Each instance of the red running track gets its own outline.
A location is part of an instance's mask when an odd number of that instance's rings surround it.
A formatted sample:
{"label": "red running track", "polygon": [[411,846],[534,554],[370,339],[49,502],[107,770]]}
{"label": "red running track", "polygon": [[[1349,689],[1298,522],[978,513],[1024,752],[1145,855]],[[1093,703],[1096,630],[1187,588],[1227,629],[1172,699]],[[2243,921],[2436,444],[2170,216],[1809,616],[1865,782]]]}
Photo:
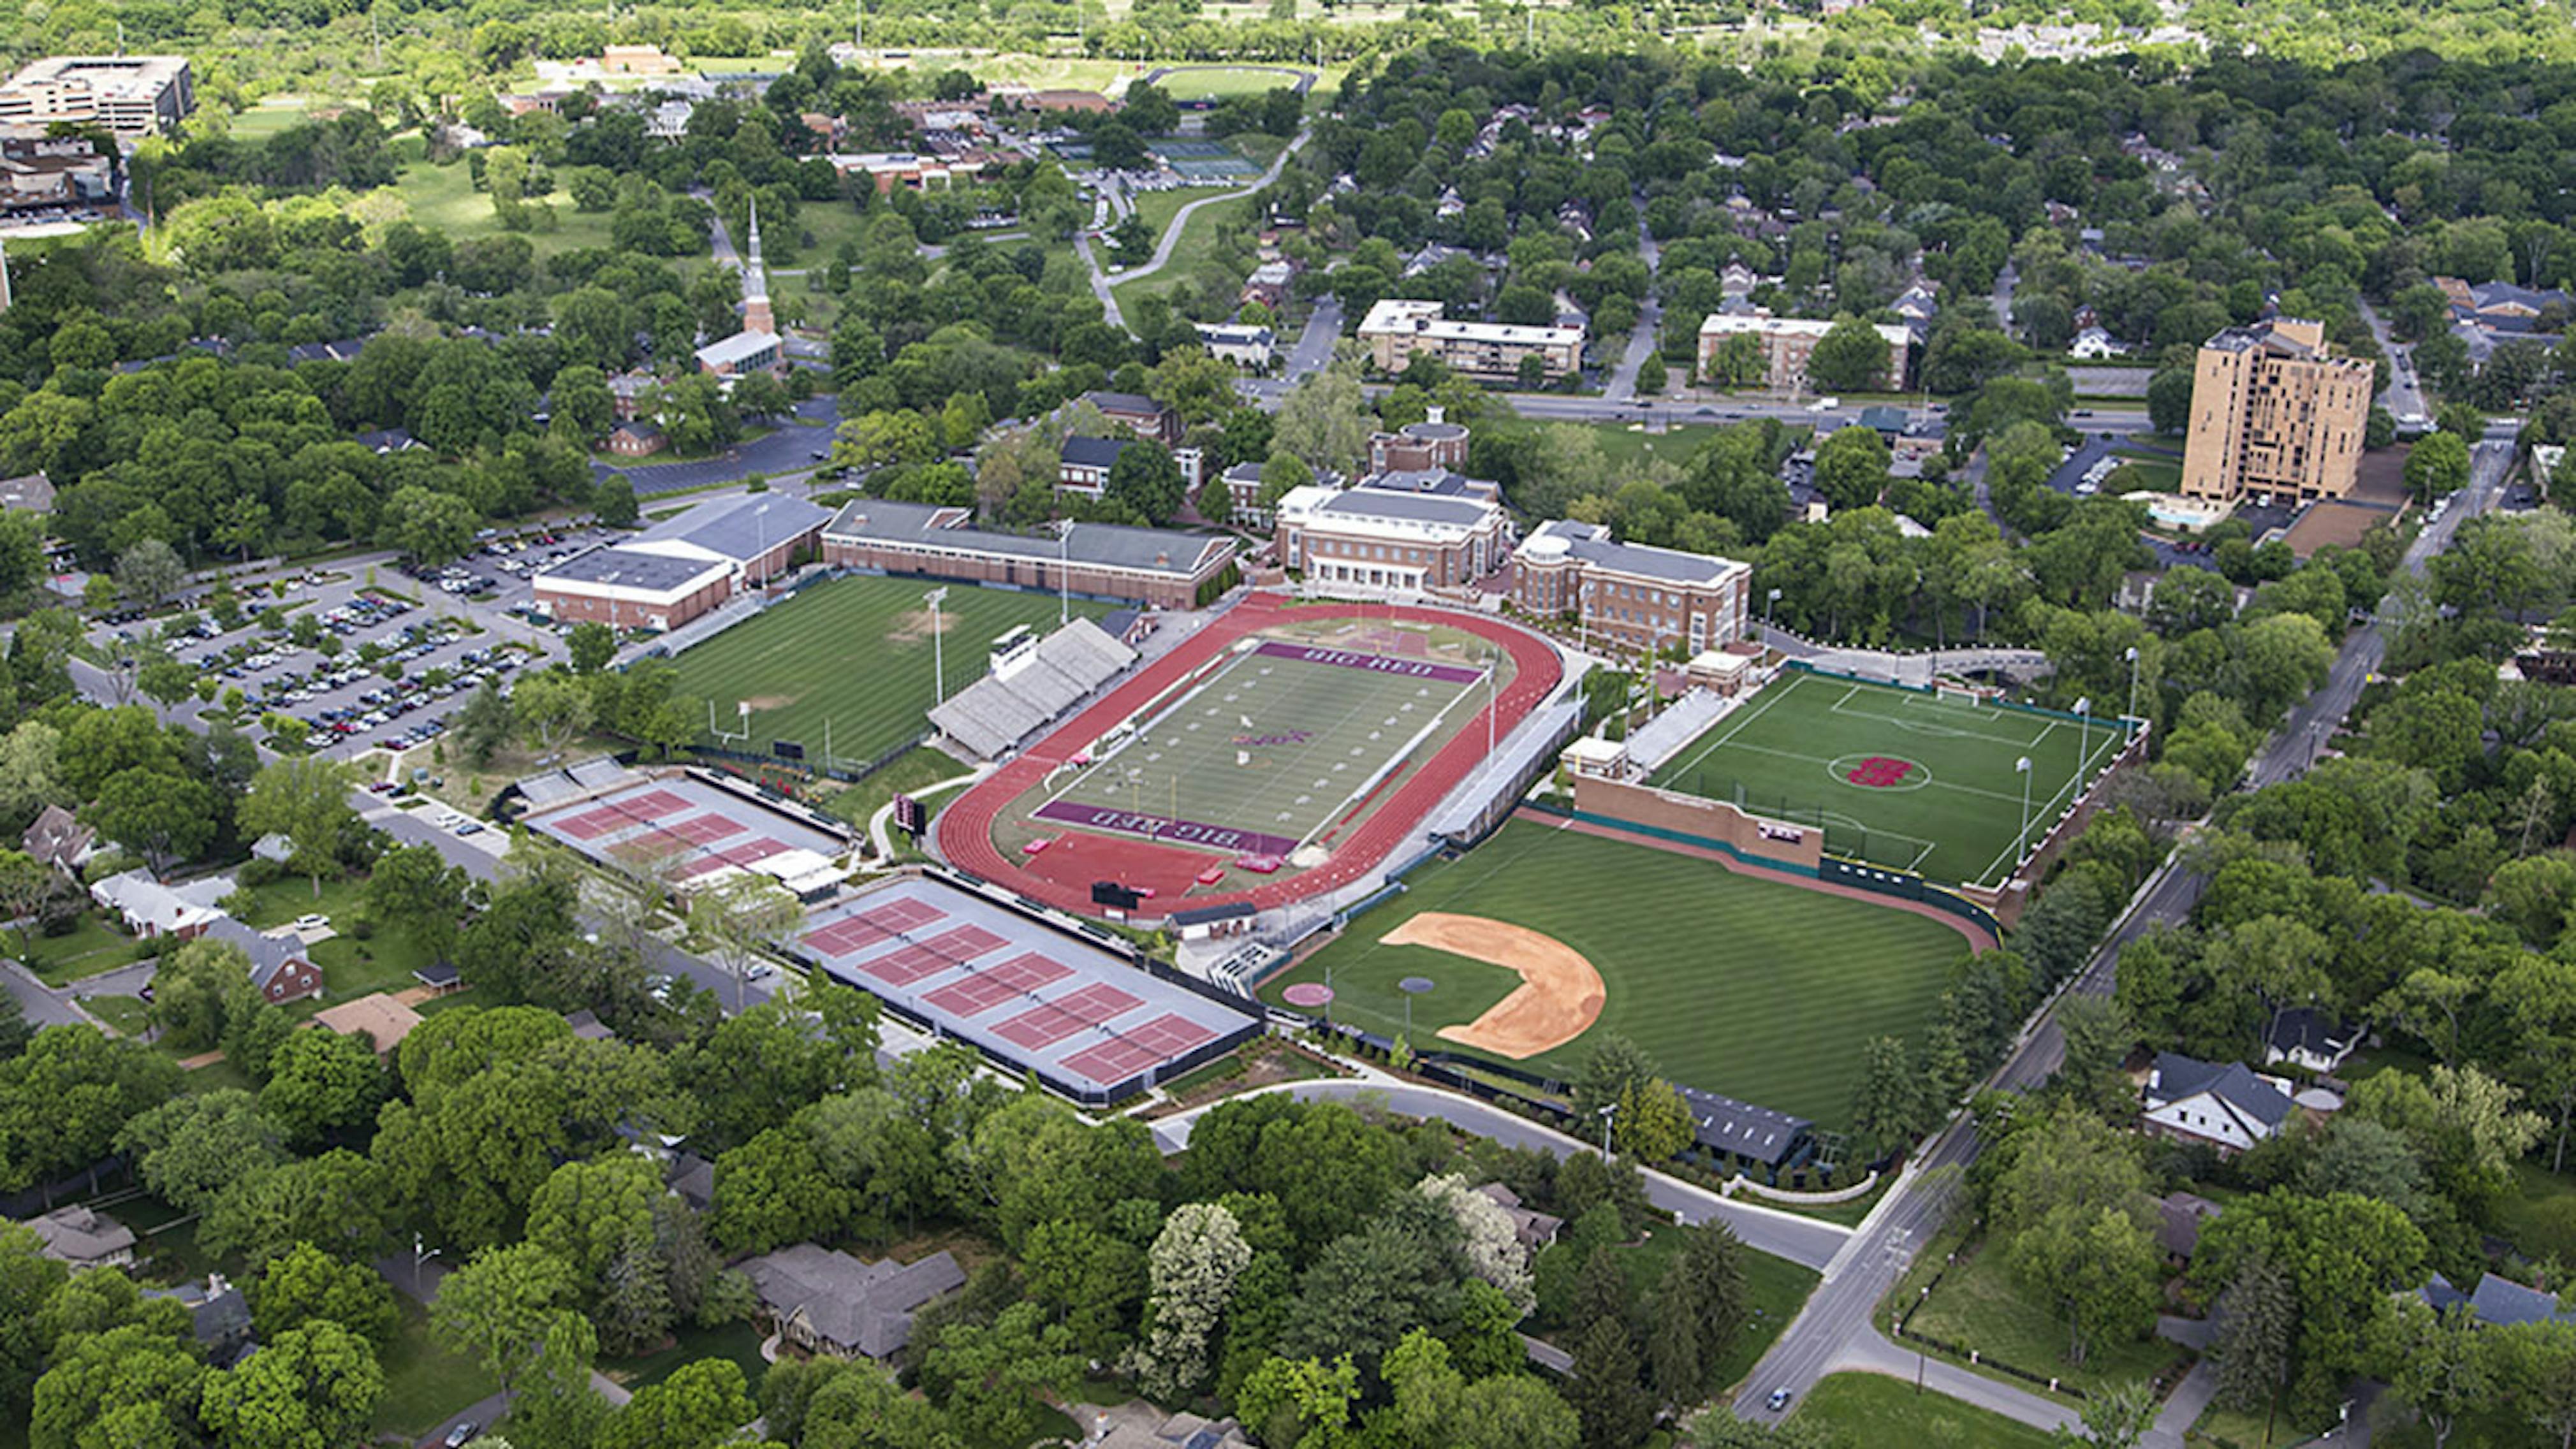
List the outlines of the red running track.
{"label": "red running track", "polygon": [[[1286,607],[1277,596],[1256,594],[1068,723],[1059,727],[938,814],[934,828],[946,860],[959,869],[1072,913],[1100,915],[1088,892],[1094,878],[1156,884],[1158,894],[1142,914],[1246,902],[1262,910],[1338,889],[1377,867],[1482,760],[1485,734],[1472,719],[1429,760],[1408,772],[1399,789],[1352,832],[1321,867],[1240,890],[1180,890],[1218,857],[1147,841],[1069,833],[1065,840],[1077,848],[1059,863],[1057,845],[1026,861],[1006,858],[994,842],[994,826],[1009,808],[1073,754],[1140,710],[1169,686],[1208,663],[1239,638],[1283,622],[1334,616],[1327,606]],[[1493,704],[1495,738],[1505,736],[1559,685],[1563,669],[1554,648],[1536,636],[1494,619],[1425,608],[1348,604],[1348,615],[1438,624],[1471,632],[1510,651],[1516,675]],[[1059,879],[1048,866],[1070,866],[1080,879]]]}

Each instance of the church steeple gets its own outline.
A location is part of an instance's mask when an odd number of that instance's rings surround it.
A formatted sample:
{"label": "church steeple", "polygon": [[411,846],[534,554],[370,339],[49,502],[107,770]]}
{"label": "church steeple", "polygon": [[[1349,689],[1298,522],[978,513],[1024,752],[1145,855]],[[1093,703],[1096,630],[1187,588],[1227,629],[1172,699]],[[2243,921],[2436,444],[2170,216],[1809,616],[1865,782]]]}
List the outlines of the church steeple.
{"label": "church steeple", "polygon": [[744,330],[775,334],[776,326],[767,290],[756,198],[750,204],[747,241],[749,247],[743,263],[742,282]]}

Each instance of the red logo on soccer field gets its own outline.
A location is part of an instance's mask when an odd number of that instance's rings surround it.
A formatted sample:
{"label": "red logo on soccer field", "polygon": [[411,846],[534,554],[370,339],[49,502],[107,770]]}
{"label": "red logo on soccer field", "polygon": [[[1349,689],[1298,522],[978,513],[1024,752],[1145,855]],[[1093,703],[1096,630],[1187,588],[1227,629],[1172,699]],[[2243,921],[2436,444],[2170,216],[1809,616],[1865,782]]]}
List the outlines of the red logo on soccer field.
{"label": "red logo on soccer field", "polygon": [[1846,778],[1851,784],[1871,788],[1892,788],[1899,785],[1916,769],[1912,762],[1898,758],[1872,756],[1863,760],[1848,772]]}

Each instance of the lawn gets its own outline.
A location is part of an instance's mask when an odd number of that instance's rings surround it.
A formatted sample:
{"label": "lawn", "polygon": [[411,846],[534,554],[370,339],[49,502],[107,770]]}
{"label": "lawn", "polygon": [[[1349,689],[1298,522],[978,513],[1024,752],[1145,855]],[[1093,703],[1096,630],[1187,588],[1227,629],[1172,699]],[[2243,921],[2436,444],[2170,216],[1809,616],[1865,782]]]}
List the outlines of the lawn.
{"label": "lawn", "polygon": [[[1745,1249],[1738,1256],[1746,1278],[1747,1320],[1712,1377],[1721,1392],[1739,1384],[1782,1333],[1820,1281],[1818,1273],[1773,1255]],[[1684,1250],[1688,1236],[1682,1228],[1668,1225],[1649,1229],[1641,1242],[1618,1250],[1631,1291],[1642,1301],[1659,1287],[1670,1266]]]}
{"label": "lawn", "polygon": [[1995,1413],[1935,1394],[1918,1395],[1910,1383],[1870,1373],[1845,1372],[1829,1375],[1814,1386],[1792,1415],[1797,1421],[1833,1432],[1842,1443],[1873,1446],[1918,1443],[1972,1445],[1979,1449],[2045,1449],[2057,1442],[2048,1433]]}
{"label": "lawn", "polygon": [[[49,985],[57,986],[126,965],[138,960],[138,941],[116,930],[100,915],[94,912],[82,914],[72,932],[60,936],[32,935],[27,966]],[[15,932],[8,937],[9,948],[16,948]]]}
{"label": "lawn", "polygon": [[[2122,744],[2116,727],[1829,676],[1792,671],[1739,705],[1655,772],[1653,784],[1713,799],[1729,800],[1757,813],[1825,828],[1827,850],[1953,882],[1997,882],[2012,868],[2024,830],[2039,838],[2078,795],[2084,779],[2104,767]],[[2017,759],[2031,763],[2028,775],[2017,772]]]}
{"label": "lawn", "polygon": [[903,753],[859,783],[833,795],[823,802],[825,809],[863,831],[875,811],[902,793],[917,794],[942,781],[963,776],[970,772],[951,757],[926,745]]}
{"label": "lawn", "polygon": [[498,1384],[470,1358],[449,1353],[431,1338],[424,1309],[407,1299],[400,1299],[400,1323],[395,1337],[380,1356],[387,1389],[375,1412],[374,1427],[379,1434],[396,1434],[408,1441],[428,1432],[449,1416],[497,1391]]}
{"label": "lawn", "polygon": [[1582,427],[1596,435],[1606,459],[1620,476],[1635,472],[1651,461],[1663,461],[1678,467],[1687,462],[1718,430],[1711,426],[1676,426],[1661,434],[1651,433],[1639,425],[1619,423],[1548,425]]}
{"label": "lawn", "polygon": [[2576,1261],[2576,1180],[2549,1171],[2546,1164],[2552,1144],[2546,1136],[2533,1156],[2514,1163],[2515,1192],[2497,1204],[2495,1228],[2523,1258],[2533,1261]]}
{"label": "lawn", "polygon": [[1160,85],[1176,102],[1265,94],[1272,90],[1293,87],[1294,78],[1275,71],[1227,68],[1200,69],[1188,68],[1166,75]]}
{"label": "lawn", "polygon": [[2054,1376],[2088,1393],[2155,1376],[2175,1364],[2183,1351],[2165,1340],[2102,1341],[2091,1344],[2083,1366],[2066,1363],[2067,1331],[2062,1321],[2013,1277],[1999,1252],[1987,1247],[1961,1253],[1906,1324],[1910,1332],[1919,1332],[2031,1374]]}
{"label": "lawn", "polygon": [[740,1366],[748,1386],[756,1391],[767,1366],[759,1352],[764,1335],[750,1323],[738,1321],[711,1329],[689,1327],[676,1334],[674,1343],[661,1351],[633,1358],[604,1360],[600,1366],[603,1373],[631,1391],[661,1382],[683,1366],[704,1358],[726,1358]]}
{"label": "lawn", "polygon": [[[1113,284],[1112,291],[1124,311],[1148,288],[1164,286],[1189,275],[1213,255],[1218,237],[1228,230],[1241,228],[1252,204],[1248,195],[1213,201],[1192,213],[1165,266],[1139,279]],[[1153,193],[1139,200],[1139,212],[1153,225],[1156,213],[1149,204],[1176,193]],[[1223,194],[1200,188],[1178,195],[1172,210],[1189,200]],[[1163,228],[1157,227],[1158,239]]]}
{"label": "lawn", "polygon": [[[750,747],[763,750],[780,738],[804,742],[810,760],[821,763],[828,729],[831,755],[849,763],[866,762],[927,729],[926,713],[936,702],[932,676],[934,645],[923,595],[938,582],[915,578],[858,576],[820,584],[678,656],[678,691],[712,701],[728,725],[736,702],[749,702]],[[1059,603],[1052,595],[951,584],[941,610],[942,674],[951,695],[985,676],[989,642],[1015,626],[1052,627]],[[1107,612],[1105,604],[1076,600],[1072,608],[1087,618]]]}
{"label": "lawn", "polygon": [[311,948],[312,959],[325,971],[325,1004],[342,1002],[381,991],[400,991],[414,986],[413,972],[431,963],[431,953],[416,939],[403,933],[381,933],[363,940],[350,933],[361,912],[365,886],[361,879],[323,880],[318,901],[305,877],[291,875],[252,890],[253,904],[243,918],[245,923],[264,930],[278,928],[307,913],[325,914],[340,934]]}
{"label": "lawn", "polygon": [[[424,161],[406,165],[396,177],[396,188],[415,222],[442,230],[457,242],[504,234],[487,193],[476,189],[466,163],[461,160],[441,167]],[[538,259],[579,248],[607,248],[612,245],[611,218],[606,212],[577,212],[568,193],[560,190],[547,197],[558,225],[553,231],[524,231]]]}
{"label": "lawn", "polygon": [[308,119],[308,101],[301,97],[272,97],[262,101],[252,108],[230,118],[230,134],[236,141],[264,142],[290,126]]}
{"label": "lawn", "polygon": [[1387,945],[1380,939],[1427,910],[1493,918],[1541,932],[1587,958],[1604,978],[1606,1003],[1591,1030],[1522,1064],[1570,1079],[1602,1036],[1624,1034],[1645,1049],[1674,1080],[1834,1125],[1845,1119],[1860,1072],[1860,1044],[1880,1035],[1909,1037],[1927,1022],[1965,941],[1957,931],[1924,916],[1733,872],[1706,860],[1523,820],[1510,823],[1473,853],[1416,870],[1400,898],[1357,918],[1341,938],[1260,989],[1274,1003],[1288,984],[1333,978],[1333,1016],[1392,1036],[1406,1028],[1401,977],[1428,976],[1434,989],[1413,999],[1418,1042],[1431,1047],[1433,1027],[1471,1020],[1518,985],[1513,973],[1422,945]]}

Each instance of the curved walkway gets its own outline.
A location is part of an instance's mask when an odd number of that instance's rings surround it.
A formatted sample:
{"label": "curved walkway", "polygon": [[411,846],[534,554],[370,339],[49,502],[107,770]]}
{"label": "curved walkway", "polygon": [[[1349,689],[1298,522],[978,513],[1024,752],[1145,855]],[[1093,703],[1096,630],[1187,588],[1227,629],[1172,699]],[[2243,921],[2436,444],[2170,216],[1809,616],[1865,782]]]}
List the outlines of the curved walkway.
{"label": "curved walkway", "polygon": [[[874,811],[869,822],[868,829],[880,864],[892,858],[887,828],[894,808],[894,801],[890,799]],[[934,794],[951,788],[974,783],[990,773],[993,767],[986,765],[964,774],[930,784],[908,793],[918,797]]]}
{"label": "curved walkway", "polygon": [[[1167,264],[1178,240],[1199,209],[1210,204],[1250,196],[1276,181],[1290,158],[1308,141],[1312,128],[1302,123],[1299,131],[1257,179],[1240,189],[1196,198],[1178,209],[1147,263],[1119,274],[1115,282],[1121,285],[1149,278]],[[1093,290],[1103,303],[1106,321],[1123,329],[1127,326],[1110,289],[1111,281],[1101,270],[1082,233],[1076,233],[1077,250],[1091,269]]]}
{"label": "curved walkway", "polygon": [[[1367,1077],[1278,1084],[1222,1100],[1284,1091],[1302,1100],[1382,1099],[1389,1109],[1407,1116],[1440,1121],[1508,1146],[1544,1150],[1561,1159],[1598,1150],[1561,1132],[1466,1095],[1373,1074]],[[1647,1197],[1654,1206],[1675,1212],[1684,1223],[1723,1220],[1747,1246],[1821,1272],[1854,1234],[1851,1228],[1759,1204],[1736,1200],[1652,1170],[1643,1171]],[[1162,1150],[1169,1154],[1186,1149],[1194,1121],[1218,1103],[1148,1122]]]}

